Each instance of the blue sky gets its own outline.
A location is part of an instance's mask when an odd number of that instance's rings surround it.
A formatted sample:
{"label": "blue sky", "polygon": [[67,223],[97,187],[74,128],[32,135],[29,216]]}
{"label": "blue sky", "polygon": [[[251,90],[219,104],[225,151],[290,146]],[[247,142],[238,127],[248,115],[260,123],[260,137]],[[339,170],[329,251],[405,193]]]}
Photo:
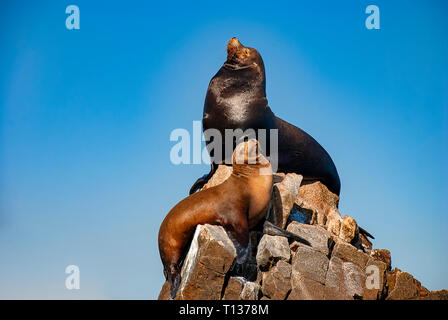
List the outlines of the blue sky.
{"label": "blue sky", "polygon": [[[1,1],[0,14],[0,298],[98,298],[149,299],[156,298],[164,279],[157,247],[157,231],[166,213],[185,196],[194,180],[208,171],[208,165],[172,165],[169,159],[171,130],[178,128],[192,129],[192,121],[201,119],[204,98],[208,83],[225,59],[226,42],[235,35],[246,45],[258,48],[264,59],[267,76],[267,93],[270,106],[276,114],[310,133],[328,150],[338,169],[342,184],[340,212],[355,217],[359,224],[376,236],[374,247],[391,249],[393,265],[412,274],[431,290],[448,288],[447,184],[448,174],[448,77],[447,4],[443,1],[276,1],[239,3],[200,1],[153,3],[129,0],[125,2],[111,1]],[[71,264],[79,265],[81,275],[81,290],[65,289],[65,267]],[[380,7],[381,30],[366,30],[364,10],[370,3]],[[80,30],[66,30],[65,7],[74,3],[80,7]]]}

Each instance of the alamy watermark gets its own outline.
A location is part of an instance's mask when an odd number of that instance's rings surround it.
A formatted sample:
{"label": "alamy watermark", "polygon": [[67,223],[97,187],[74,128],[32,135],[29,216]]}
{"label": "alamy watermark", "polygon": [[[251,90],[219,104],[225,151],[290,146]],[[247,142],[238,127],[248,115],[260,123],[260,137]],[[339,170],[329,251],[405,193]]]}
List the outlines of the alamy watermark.
{"label": "alamy watermark", "polygon": [[74,30],[72,29],[79,30],[80,28],[80,11],[78,6],[74,5],[70,5],[66,7],[65,13],[70,15],[66,18],[65,24],[67,29],[70,30]]}
{"label": "alamy watermark", "polygon": [[66,267],[65,272],[65,273],[70,275],[66,277],[65,284],[65,285],[68,290],[72,290],[75,289],[79,290],[80,288],[80,270],[78,266],[76,265],[70,265]]}
{"label": "alamy watermark", "polygon": [[[187,129],[179,128],[173,130],[170,135],[170,141],[177,142],[170,150],[170,162],[176,165],[183,164],[211,164],[211,163],[232,165],[232,155],[235,146],[242,142],[254,139],[258,139],[259,152],[265,155],[269,159],[273,171],[276,172],[278,165],[278,129],[260,129],[256,130],[252,129],[248,129],[244,131],[241,129],[224,129],[224,136],[218,129],[206,129],[202,135],[201,121],[193,121],[193,125],[192,136]],[[207,146],[202,148],[202,141],[207,142]],[[237,159],[237,163],[242,163],[243,159]]]}
{"label": "alamy watermark", "polygon": [[366,7],[365,12],[365,13],[370,15],[366,18],[365,23],[366,28],[370,30],[375,29],[380,29],[380,10],[378,6],[374,5],[370,5]]}

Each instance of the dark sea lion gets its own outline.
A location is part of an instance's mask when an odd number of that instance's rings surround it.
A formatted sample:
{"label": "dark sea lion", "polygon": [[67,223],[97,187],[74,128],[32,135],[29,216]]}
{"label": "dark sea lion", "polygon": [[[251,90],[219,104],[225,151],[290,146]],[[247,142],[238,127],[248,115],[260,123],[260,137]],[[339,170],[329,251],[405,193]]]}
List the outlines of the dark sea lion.
{"label": "dark sea lion", "polygon": [[[217,129],[224,138],[226,129],[240,129],[244,131],[248,129],[278,129],[278,171],[286,173],[297,173],[302,175],[305,181],[320,181],[332,192],[339,196],[340,192],[340,181],[338,173],[332,159],[323,147],[308,134],[299,128],[275,116],[268,105],[265,88],[266,82],[264,64],[261,56],[256,49],[243,46],[237,38],[232,38],[229,42],[227,49],[227,60],[211,80],[206,95],[203,114],[203,126],[204,134],[207,129]],[[197,180],[190,190],[190,195],[203,186],[211,177],[219,165],[225,163],[213,160],[213,154],[210,154],[212,158],[212,167],[209,174]],[[277,150],[270,150],[270,143],[268,134],[266,152],[271,154]],[[231,154],[225,154],[224,142],[221,153],[227,160]],[[209,153],[215,152],[210,147],[210,141],[206,143]]]}
{"label": "dark sea lion", "polygon": [[[249,253],[249,231],[256,226],[265,217],[270,201],[273,182],[271,164],[259,151],[258,143],[255,139],[237,145],[233,154],[233,171],[230,177],[221,184],[191,195],[178,203],[167,215],[163,221],[159,230],[158,240],[160,256],[164,267],[164,274],[170,285],[171,299],[175,296],[180,284],[180,273],[183,260],[197,225],[202,224],[213,224],[223,226],[235,246],[237,253],[237,263],[244,263]],[[300,237],[297,241],[304,241]]]}

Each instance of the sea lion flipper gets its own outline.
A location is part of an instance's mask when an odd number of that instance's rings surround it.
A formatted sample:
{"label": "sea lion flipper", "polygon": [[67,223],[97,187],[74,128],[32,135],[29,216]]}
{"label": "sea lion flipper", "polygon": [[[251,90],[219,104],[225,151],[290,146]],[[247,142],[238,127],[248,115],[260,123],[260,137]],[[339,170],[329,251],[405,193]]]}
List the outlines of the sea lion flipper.
{"label": "sea lion flipper", "polygon": [[196,180],[196,181],[190,189],[189,194],[190,195],[194,193],[203,187],[210,179],[216,171],[218,167],[219,166],[214,163],[211,164],[211,169],[209,173],[203,176]]}
{"label": "sea lion flipper", "polygon": [[297,235],[293,233],[283,229],[266,220],[264,223],[263,228],[263,233],[266,234],[274,236],[281,236],[289,238],[301,243],[311,246],[311,243]]}
{"label": "sea lion flipper", "polygon": [[245,221],[238,221],[240,222],[235,221],[224,226],[227,234],[234,245],[237,254],[236,263],[240,264],[244,263],[247,259],[249,255],[250,250],[250,244],[248,224],[247,220]]}
{"label": "sea lion flipper", "polygon": [[364,235],[364,236],[369,237],[372,239],[374,239],[376,238],[367,231],[361,227],[359,227],[359,232]]}
{"label": "sea lion flipper", "polygon": [[228,235],[235,247],[237,254],[236,263],[239,264],[243,264],[247,259],[249,255],[250,249],[249,251],[250,246],[249,243],[245,246],[235,239],[231,232],[227,232]]}

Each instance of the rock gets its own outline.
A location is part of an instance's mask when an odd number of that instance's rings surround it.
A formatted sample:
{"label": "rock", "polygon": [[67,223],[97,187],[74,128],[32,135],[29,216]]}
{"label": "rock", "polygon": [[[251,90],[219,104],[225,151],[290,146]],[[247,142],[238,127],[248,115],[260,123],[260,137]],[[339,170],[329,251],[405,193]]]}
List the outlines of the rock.
{"label": "rock", "polygon": [[330,261],[326,277],[325,286],[334,288],[344,296],[352,298],[355,297],[370,300],[375,300],[380,297],[379,293],[382,293],[385,281],[384,273],[386,267],[384,263],[372,260],[372,264],[383,264],[377,266],[379,278],[377,282],[374,283],[375,287],[377,284],[379,288],[373,288],[369,286],[370,290],[366,286],[368,280],[367,278],[370,274],[357,265],[351,262],[345,262],[341,259],[335,256],[333,256]]}
{"label": "rock", "polygon": [[413,277],[409,273],[401,271],[396,271],[395,279],[394,280],[387,297],[387,300],[405,300],[416,299],[418,296],[420,291],[417,283]]}
{"label": "rock", "polygon": [[325,296],[324,289],[325,291],[325,286],[318,282],[295,274],[292,280],[292,290],[290,294],[286,300],[324,300]]}
{"label": "rock", "polygon": [[229,178],[233,171],[233,170],[232,166],[220,165],[219,164],[218,168],[214,174],[210,179],[203,187],[201,190],[204,190],[209,188],[220,184]]}
{"label": "rock", "polygon": [[339,212],[336,208],[332,208],[329,212],[326,223],[327,230],[331,233],[336,236],[339,236],[341,227],[342,218]]}
{"label": "rock", "polygon": [[274,184],[283,181],[283,180],[286,176],[286,174],[285,173],[277,172],[278,173],[273,173],[273,182]]}
{"label": "rock", "polygon": [[426,287],[422,286],[421,287],[419,293],[419,298],[422,299],[426,297],[430,294],[430,292]]}
{"label": "rock", "polygon": [[246,282],[242,291],[240,295],[240,299],[243,300],[257,300],[259,295],[260,287],[260,285],[256,283],[252,282]]}
{"label": "rock", "polygon": [[303,182],[300,188],[299,193],[299,197],[300,197],[312,203],[317,207],[322,209],[324,213],[328,216],[331,208],[338,208],[339,197],[328,190],[328,188],[320,182],[316,181],[317,182]]}
{"label": "rock", "polygon": [[371,251],[370,256],[374,259],[378,261],[381,261],[386,264],[387,268],[385,269],[390,270],[391,270],[391,254],[389,250],[385,249],[375,249]]}
{"label": "rock", "polygon": [[325,285],[328,287],[340,288],[342,286],[340,285],[344,283],[344,275],[342,265],[343,267],[343,261],[339,258],[334,256],[332,257],[331,257],[326,275]]}
{"label": "rock", "polygon": [[359,231],[358,232],[358,227],[356,222],[352,217],[348,216],[344,216],[342,220],[341,225],[339,237],[342,240],[349,243],[356,237]]}
{"label": "rock", "polygon": [[298,194],[301,182],[303,177],[299,175],[292,173],[288,173],[281,182],[274,184],[273,189],[273,194],[272,201],[273,209],[269,218],[272,223],[282,228],[285,228],[289,215],[296,199]]}
{"label": "rock", "polygon": [[244,278],[238,277],[230,277],[227,285],[222,299],[225,300],[238,300],[240,299],[240,295],[244,287],[245,283],[245,282]]}
{"label": "rock", "polygon": [[314,210],[310,210],[299,205],[298,199],[296,199],[290,212],[287,223],[290,222],[295,221],[304,224],[311,224],[312,221],[315,214]]}
{"label": "rock", "polygon": [[283,260],[287,262],[290,260],[290,250],[287,238],[279,236],[272,236],[265,234],[262,238],[258,246],[258,249],[256,259],[258,267],[263,271],[266,271],[278,261]]}
{"label": "rock", "polygon": [[365,268],[366,280],[364,285],[364,289],[363,300],[375,300],[382,299],[385,295],[386,275],[387,267],[386,263],[383,262],[370,257],[367,263]]}
{"label": "rock", "polygon": [[348,243],[342,241],[338,241],[335,246],[333,250],[332,255],[341,259],[347,262],[351,262],[358,266],[362,269],[364,269],[368,260],[369,260],[369,256]]}
{"label": "rock", "polygon": [[257,300],[259,292],[260,286],[255,283],[247,281],[244,277],[231,277],[229,278],[222,300]]}
{"label": "rock", "polygon": [[289,216],[289,221],[296,221],[300,223],[315,225],[316,224],[320,225],[324,225],[327,218],[323,210],[319,208],[312,203],[298,196],[295,201],[292,209]]}
{"label": "rock", "polygon": [[[313,249],[321,252],[325,255],[329,254],[333,241],[329,233],[324,229],[320,227],[303,224],[293,221],[288,225],[287,230],[299,236],[308,241]],[[300,245],[297,242],[293,242],[292,247]]]}
{"label": "rock", "polygon": [[351,262],[343,262],[342,266],[344,277],[345,292],[350,296],[355,298],[358,297],[363,297],[364,290],[363,289],[366,278],[364,271],[357,265]]}
{"label": "rock", "polygon": [[448,290],[442,289],[444,290],[434,291],[428,292],[427,295],[426,295],[419,299],[424,300],[448,300]]}
{"label": "rock", "polygon": [[262,286],[261,288],[263,295],[268,297],[273,300],[284,300],[287,296],[291,289],[291,265],[281,259],[276,265],[267,272],[263,272],[262,281]]}
{"label": "rock", "polygon": [[[250,232],[250,254],[245,264],[234,264],[236,251],[232,242],[223,228],[219,226],[201,225],[197,227],[181,270],[181,281],[176,299],[188,299],[209,300],[213,299],[250,300],[314,299],[349,300],[357,299],[370,300],[448,300],[448,290],[430,291],[409,274],[396,268],[392,270],[390,250],[384,249],[373,249],[370,241],[360,232],[355,219],[346,215],[343,219],[337,208],[339,198],[330,192],[319,182],[301,184],[303,177],[293,174],[276,173],[273,177],[275,185],[270,221],[308,241],[311,247],[284,237],[265,234],[258,227]],[[230,175],[233,169],[229,166],[219,166],[217,171],[204,187],[206,189],[224,182]],[[163,300],[170,299],[170,283],[165,282],[157,299]]]}
{"label": "rock", "polygon": [[347,300],[352,299],[341,292],[339,292],[336,288],[328,287],[320,283],[310,279],[294,274],[292,277],[292,290],[287,299],[288,300]]}
{"label": "rock", "polygon": [[225,231],[221,226],[203,225],[199,225],[196,229],[190,248],[183,265],[181,275],[181,282],[178,294],[177,299],[199,300],[203,299],[214,300],[220,299],[220,297],[226,274],[232,265],[236,257],[236,251],[233,244]]}
{"label": "rock", "polygon": [[299,277],[313,280],[322,284],[325,284],[325,280],[328,267],[329,261],[326,255],[319,251],[310,248],[306,246],[299,246],[293,256],[292,263],[292,273]]}

